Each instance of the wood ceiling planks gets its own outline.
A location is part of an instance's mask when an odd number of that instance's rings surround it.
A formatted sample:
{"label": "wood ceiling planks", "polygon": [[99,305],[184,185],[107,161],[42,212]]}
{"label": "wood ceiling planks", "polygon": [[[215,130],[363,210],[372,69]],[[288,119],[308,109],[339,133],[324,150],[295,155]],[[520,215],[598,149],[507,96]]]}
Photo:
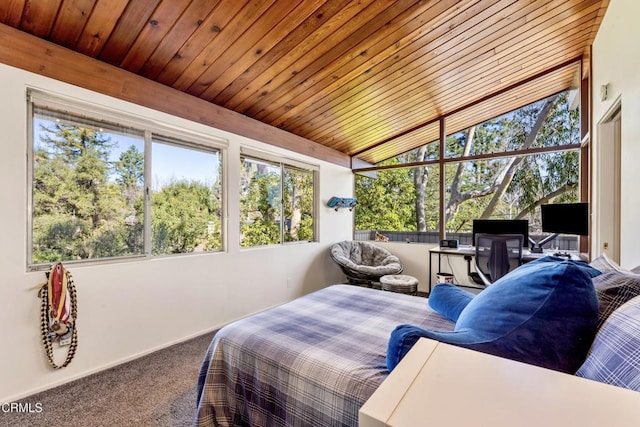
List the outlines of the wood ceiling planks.
{"label": "wood ceiling planks", "polygon": [[[568,88],[576,78],[569,72],[556,72],[521,89],[520,94],[488,100],[484,98],[583,55],[594,38],[609,0],[400,0],[396,1],[300,0],[6,0],[0,3],[0,22],[165,85],[348,154],[358,153],[373,162],[415,148],[429,134],[420,127],[464,106],[482,99],[482,117],[490,118],[522,105]],[[457,116],[463,129],[478,122],[478,108]]]}
{"label": "wood ceiling planks", "polygon": [[[154,26],[150,18],[161,0],[137,0],[135,1],[129,1],[125,9],[118,18],[116,25],[112,32],[106,36],[107,41],[97,58],[113,65],[119,66],[121,61],[130,49],[140,33],[146,26]],[[109,12],[103,12],[108,14]]]}
{"label": "wood ceiling planks", "polygon": [[224,36],[221,36],[222,29],[226,28],[228,24],[234,25],[233,19],[248,1],[239,0],[234,2],[223,1],[219,2],[209,15],[176,53],[155,80],[178,89],[181,87],[175,82],[182,76],[189,81],[195,81],[198,75],[189,76],[196,73],[193,69],[186,70],[195,62],[205,63],[216,51],[222,49],[230,44],[229,40],[232,35],[230,31],[225,31]]}
{"label": "wood ceiling planks", "polygon": [[[538,55],[533,56],[529,52],[513,60],[509,56],[503,63],[495,62],[504,57],[494,54],[494,46],[485,47],[469,44],[465,46],[461,43],[457,46],[451,46],[451,50],[461,46],[467,50],[457,54],[458,58],[468,58],[470,52],[482,52],[485,48],[490,54],[486,59],[467,65],[461,60],[455,60],[456,56],[438,57],[423,65],[424,69],[431,73],[428,77],[420,74],[408,76],[413,80],[398,82],[409,73],[405,68],[400,68],[392,80],[391,87],[383,93],[393,97],[382,103],[381,98],[368,99],[348,105],[349,112],[340,113],[342,119],[358,115],[372,118],[359,124],[354,119],[351,123],[360,127],[361,133],[345,135],[345,141],[360,138],[367,140],[376,129],[375,121],[383,121],[379,126],[388,126],[389,121],[400,129],[405,128],[407,121],[429,120],[438,116],[430,111],[445,113],[465,104],[462,100],[471,96],[475,99],[502,87],[536,73],[535,67],[540,64]],[[312,133],[299,132],[309,138],[329,144],[321,132],[323,123],[315,121]],[[516,29],[509,25],[496,41],[496,46],[501,46],[510,37],[517,35]],[[484,31],[465,40],[488,40]],[[424,88],[411,86],[411,82],[419,82],[427,80],[430,85]],[[335,126],[324,133],[333,138],[337,136]],[[570,51],[569,55],[575,57],[580,55],[582,47]],[[448,93],[440,92],[440,87],[449,87]],[[550,50],[568,50],[554,45]],[[412,60],[412,65],[424,59],[424,57]],[[387,115],[381,115],[386,111],[380,109],[385,104]],[[510,81],[503,77],[508,74],[512,76]],[[334,145],[333,148],[341,149],[341,145]],[[549,56],[554,52],[543,51]],[[374,110],[378,114],[367,114]],[[493,86],[494,90],[484,90]],[[445,46],[444,51],[448,50],[450,46]],[[343,127],[343,132],[349,131]],[[523,48],[515,52],[520,53]],[[404,113],[410,111],[409,115]]]}
{"label": "wood ceiling planks", "polygon": [[20,22],[20,28],[29,33],[42,38],[49,38],[56,16],[62,2],[62,0],[40,1],[31,0],[25,2]]}
{"label": "wood ceiling planks", "polygon": [[[547,93],[551,95],[565,90],[564,81],[570,80],[579,74],[580,68],[580,60],[573,60],[553,71],[485,100],[478,102],[455,113],[445,117],[445,127],[448,135],[464,130],[469,127],[497,117],[521,106],[528,105],[546,97],[541,98],[539,93]],[[439,140],[439,121],[432,122],[393,139],[392,144],[384,143],[358,153],[360,159],[373,164],[403,152],[409,151],[424,144]]]}
{"label": "wood ceiling planks", "polygon": [[70,3],[62,3],[58,12],[57,17],[49,38],[54,43],[64,46],[75,46],[86,24],[90,13],[94,6],[96,0],[77,0],[76,2]]}
{"label": "wood ceiling planks", "polygon": [[76,45],[63,45],[93,58],[96,58],[103,48],[114,29],[121,15],[128,4],[128,0],[112,0],[108,2],[97,0],[87,20],[82,32]]}
{"label": "wood ceiling planks", "polygon": [[[303,61],[308,61],[311,53],[318,52],[322,45],[328,45],[327,38],[339,28],[352,19],[360,10],[353,2],[342,0],[327,3],[305,22],[283,40],[282,46],[283,55],[278,55],[276,48],[264,55],[258,63],[257,67],[253,67],[247,70],[247,78],[234,85],[232,98],[228,101],[221,100],[223,106],[239,111],[245,111],[252,106],[256,99],[267,95],[270,88],[278,85],[288,77],[295,75],[298,69],[305,65]],[[225,91],[231,90],[231,84]],[[271,55],[275,50],[276,54]]]}
{"label": "wood ceiling planks", "polygon": [[[284,7],[273,5],[255,22],[254,27],[262,30],[251,32],[251,37],[242,37],[241,42],[233,45],[222,54],[216,62],[216,67],[209,67],[199,78],[209,83],[201,86],[199,92],[194,94],[202,99],[210,100],[258,60],[263,53],[272,49],[289,33],[295,29],[314,9],[309,10],[309,6],[313,3],[314,7],[321,3],[317,1],[306,1],[302,4],[291,1]],[[287,20],[282,19],[283,13],[287,16]]]}
{"label": "wood ceiling planks", "polygon": [[4,23],[7,25],[15,27],[19,27],[21,21],[26,0],[5,0],[4,4],[2,8],[0,8],[0,22]]}

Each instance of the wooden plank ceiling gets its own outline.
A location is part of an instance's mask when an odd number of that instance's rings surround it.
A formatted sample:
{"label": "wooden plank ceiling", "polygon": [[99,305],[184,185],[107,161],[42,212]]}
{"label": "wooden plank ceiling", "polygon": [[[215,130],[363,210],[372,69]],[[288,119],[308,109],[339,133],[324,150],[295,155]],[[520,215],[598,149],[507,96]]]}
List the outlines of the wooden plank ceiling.
{"label": "wooden plank ceiling", "polygon": [[454,132],[571,87],[577,80],[581,59],[592,42],[609,0],[442,0],[438,1],[328,0],[2,0],[0,7],[0,22],[36,36],[345,153],[373,163],[417,147],[438,137],[438,129],[430,123],[442,116],[459,111],[447,123],[447,132]]}

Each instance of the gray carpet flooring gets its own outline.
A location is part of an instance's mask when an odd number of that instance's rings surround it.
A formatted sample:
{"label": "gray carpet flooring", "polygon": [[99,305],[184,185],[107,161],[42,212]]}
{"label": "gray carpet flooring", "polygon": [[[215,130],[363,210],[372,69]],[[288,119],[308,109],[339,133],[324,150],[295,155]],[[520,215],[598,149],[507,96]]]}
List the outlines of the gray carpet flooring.
{"label": "gray carpet flooring", "polygon": [[159,351],[127,363],[23,399],[20,403],[30,403],[34,410],[38,402],[43,411],[21,414],[0,412],[0,426],[17,427],[59,427],[108,426],[112,427],[127,426],[188,426],[192,424],[196,405],[196,383],[201,362],[214,333],[210,333]]}

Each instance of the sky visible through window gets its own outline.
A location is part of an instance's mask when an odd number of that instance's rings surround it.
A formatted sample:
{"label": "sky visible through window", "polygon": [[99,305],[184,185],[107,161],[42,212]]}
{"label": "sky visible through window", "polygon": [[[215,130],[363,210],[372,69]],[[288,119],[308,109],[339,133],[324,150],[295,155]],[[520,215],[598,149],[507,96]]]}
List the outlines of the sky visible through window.
{"label": "sky visible through window", "polygon": [[[156,142],[152,146],[152,188],[155,192],[168,184],[178,181],[198,182],[212,185],[218,177],[219,159],[219,153],[190,149]],[[144,141],[140,138],[129,136],[114,132],[103,131],[104,135],[108,137],[113,145],[110,149],[109,162],[117,162],[121,154],[133,145],[139,152],[144,153]],[[35,117],[34,123],[35,148],[39,147],[41,139],[42,127],[50,128],[54,125],[53,121]],[[116,179],[113,175],[110,179]]]}
{"label": "sky visible through window", "polygon": [[154,143],[152,153],[152,186],[153,190],[157,190],[172,182],[181,181],[198,182],[212,185],[215,181],[218,174],[219,163],[217,154],[159,143]]}

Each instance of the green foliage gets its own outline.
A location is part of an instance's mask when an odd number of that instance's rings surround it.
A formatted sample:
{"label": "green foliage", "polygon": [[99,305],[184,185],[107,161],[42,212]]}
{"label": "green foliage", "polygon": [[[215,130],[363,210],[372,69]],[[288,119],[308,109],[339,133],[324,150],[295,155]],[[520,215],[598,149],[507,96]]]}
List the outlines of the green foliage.
{"label": "green foliage", "polygon": [[39,144],[34,147],[32,250],[34,263],[112,256],[131,253],[127,248],[124,236],[126,227],[122,220],[125,205],[116,186],[108,181],[109,174],[108,154],[112,145],[108,139],[95,130],[59,124],[41,128]]}
{"label": "green foliage", "polygon": [[[385,230],[408,231],[415,230],[416,226],[415,207],[415,195],[413,183],[413,172],[409,167],[379,171],[377,178],[373,179],[360,175],[356,175],[355,195],[358,200],[358,204],[356,208],[355,224],[356,230]],[[392,159],[384,163],[384,165],[400,164],[399,159]]]}
{"label": "green foliage", "polygon": [[[138,254],[144,253],[144,155],[133,145],[126,149],[114,163],[109,161],[111,151],[115,145],[108,136],[93,129],[50,122],[35,131],[33,170],[32,256],[32,263],[43,263],[64,260],[88,259]],[[190,252],[196,250],[220,250],[222,246],[220,184],[219,179],[212,189],[201,183],[174,182],[153,195],[152,211],[153,254],[163,254]]]}
{"label": "green foliage", "polygon": [[242,173],[241,180],[242,192],[240,201],[241,235],[241,247],[248,247],[280,244],[282,234],[285,242],[304,241],[314,241],[314,175],[312,171],[297,168],[286,165],[265,162],[248,158],[242,158]]}
{"label": "green foliage", "polygon": [[218,213],[220,207],[216,204],[212,195],[211,189],[202,183],[178,181],[165,186],[159,191],[152,194],[152,251],[154,255],[165,254],[186,253],[210,248],[221,249],[221,226]]}
{"label": "green foliage", "polygon": [[137,188],[141,188],[144,181],[144,155],[137,149],[135,145],[131,145],[126,151],[122,152],[119,159],[114,166],[116,173],[116,180],[124,189]]}
{"label": "green foliage", "polygon": [[280,191],[280,169],[278,165],[258,163],[243,157],[242,162],[243,175],[242,180],[243,191],[240,198],[241,238],[241,246],[248,247],[280,243],[281,202],[282,198]]}
{"label": "green foliage", "polygon": [[[445,207],[447,211],[447,231],[471,231],[472,219],[481,217],[504,218],[527,217],[535,225],[539,217],[537,206],[551,196],[555,202],[577,201],[579,152],[567,152],[545,153],[528,156],[447,163],[445,167]],[[383,170],[378,172],[378,179],[372,179],[357,175],[355,192],[358,199],[355,218],[355,230],[422,231],[417,218],[425,217],[425,230],[437,230],[439,219],[439,178],[436,167],[430,166],[423,196],[418,192],[418,182],[411,174],[422,175],[425,167]],[[522,149],[533,129],[546,101],[544,100],[450,136],[445,139],[445,152],[448,159],[466,155],[477,155]],[[558,95],[529,148],[556,146],[579,142],[579,111],[569,109],[567,93]],[[417,149],[379,164],[383,166],[437,158],[437,143],[429,143],[423,159],[416,158]],[[420,197],[424,197],[424,213],[416,212],[416,206],[420,206]],[[501,186],[505,187],[496,203],[491,200]]]}
{"label": "green foliage", "polygon": [[285,166],[283,177],[283,191],[285,228],[284,238],[286,242],[297,241],[310,241],[314,240],[313,214],[313,204],[314,200],[313,193],[314,188],[313,177],[313,172]]}
{"label": "green foliage", "polygon": [[[480,218],[483,214],[493,192],[491,187],[498,175],[507,165],[507,159],[493,159],[445,165],[445,186],[448,190],[445,196],[449,205],[446,226],[446,230],[450,232],[470,232],[473,218]],[[463,203],[452,204],[450,200],[454,195],[465,199]],[[458,171],[461,167],[461,177],[457,185],[454,185],[454,177]]]}
{"label": "green foliage", "polygon": [[[541,200],[546,200],[550,195],[559,194],[553,199],[553,203],[578,202],[579,164],[579,153],[576,151],[564,152],[548,153],[525,157],[522,164],[514,175],[513,181],[507,190],[507,198],[513,200],[516,213],[531,212],[528,216],[531,224],[538,225],[539,213],[538,206]],[[534,147],[547,147],[579,143],[579,110],[569,110],[568,97],[566,93],[559,95],[538,135]]]}
{"label": "green foliage", "polygon": [[241,224],[242,246],[247,247],[267,245],[279,243],[280,237],[280,228],[278,224],[271,220],[263,220],[262,218],[258,218],[250,223],[245,223]]}
{"label": "green foliage", "polygon": [[312,215],[308,215],[301,218],[299,224],[290,231],[291,232],[285,234],[285,241],[313,241],[315,237],[314,236],[314,221]]}

